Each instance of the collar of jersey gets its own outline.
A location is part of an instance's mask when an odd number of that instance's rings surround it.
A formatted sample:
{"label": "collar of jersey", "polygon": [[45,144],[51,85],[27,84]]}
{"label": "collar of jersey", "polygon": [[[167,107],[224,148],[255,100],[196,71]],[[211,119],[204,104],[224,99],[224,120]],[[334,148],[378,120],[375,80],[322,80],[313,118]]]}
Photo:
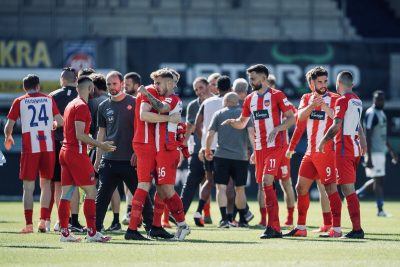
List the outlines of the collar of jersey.
{"label": "collar of jersey", "polygon": [[264,95],[271,91],[271,89],[269,86],[268,88],[263,94],[259,94],[257,91],[256,93],[258,97],[261,97],[266,96]]}

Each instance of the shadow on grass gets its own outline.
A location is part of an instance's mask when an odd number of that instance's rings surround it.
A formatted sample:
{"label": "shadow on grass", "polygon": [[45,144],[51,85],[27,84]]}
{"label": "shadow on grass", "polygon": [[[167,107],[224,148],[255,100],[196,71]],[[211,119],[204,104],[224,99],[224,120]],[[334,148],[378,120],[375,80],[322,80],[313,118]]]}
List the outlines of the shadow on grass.
{"label": "shadow on grass", "polygon": [[21,234],[20,231],[0,231],[0,233],[5,234],[16,234],[20,235]]}
{"label": "shadow on grass", "polygon": [[285,240],[293,240],[299,242],[328,242],[349,243],[364,243],[368,241],[368,239],[358,239],[360,240],[354,239],[349,239],[331,238],[290,238],[286,237]]}
{"label": "shadow on grass", "polygon": [[14,248],[31,249],[62,249],[62,247],[57,247],[43,246],[27,245],[0,245],[0,247],[9,248]]}
{"label": "shadow on grass", "polygon": [[371,233],[367,232],[366,235],[381,236],[388,236],[399,237],[400,239],[400,234],[398,234],[396,233],[397,234],[392,233],[394,234],[384,233]]}
{"label": "shadow on grass", "polygon": [[17,221],[0,221],[0,224],[11,223],[17,223]]}
{"label": "shadow on grass", "polygon": [[397,239],[391,238],[376,238],[372,237],[374,238],[365,238],[366,240],[375,241],[380,241],[395,242],[400,242],[400,240],[398,237]]}
{"label": "shadow on grass", "polygon": [[240,244],[257,244],[260,242],[256,242],[250,241],[252,242],[240,241],[213,241],[209,240],[191,239],[187,239],[182,242],[189,243],[200,243],[217,244],[235,244],[233,245]]}

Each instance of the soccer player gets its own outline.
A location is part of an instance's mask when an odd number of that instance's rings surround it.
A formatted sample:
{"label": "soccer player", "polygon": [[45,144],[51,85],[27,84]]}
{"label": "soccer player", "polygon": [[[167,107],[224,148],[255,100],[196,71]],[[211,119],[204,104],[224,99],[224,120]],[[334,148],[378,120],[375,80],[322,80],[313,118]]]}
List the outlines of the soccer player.
{"label": "soccer player", "polygon": [[371,179],[365,183],[361,188],[357,190],[357,195],[361,195],[367,188],[372,186],[375,194],[377,206],[377,216],[382,217],[386,217],[390,216],[383,210],[384,198],[384,182],[386,159],[386,152],[388,150],[392,158],[392,163],[397,165],[398,157],[387,139],[387,121],[386,116],[383,110],[385,98],[383,91],[378,90],[373,93],[373,105],[366,110],[364,121],[364,127],[366,130],[367,152],[366,161],[366,176]]}
{"label": "soccer player", "polygon": [[[156,98],[160,97],[156,89],[152,86],[148,86],[147,90],[139,91],[136,99],[135,114],[135,129],[133,141],[133,148],[137,158],[137,164],[138,186],[132,198],[132,209],[128,228],[125,234],[125,240],[148,240],[137,229],[140,222],[143,207],[145,202],[150,200],[148,193],[150,189],[152,180],[155,176],[156,164],[156,154],[157,156],[156,146],[155,127],[157,122],[167,122],[178,123],[180,120],[180,114],[164,115],[158,115],[149,103],[148,96],[150,93]],[[154,211],[152,228],[148,234],[152,237],[157,237],[159,232],[164,230],[161,226],[161,219],[164,209],[164,203],[157,193],[154,197]],[[151,74],[152,79],[159,76],[157,71]],[[143,114],[148,116],[144,121]]]}
{"label": "soccer player", "polygon": [[190,233],[190,229],[185,220],[183,204],[179,196],[174,190],[177,169],[180,159],[179,144],[177,140],[178,123],[172,122],[167,122],[163,121],[164,115],[159,115],[164,113],[168,116],[173,114],[180,116],[182,109],[182,103],[180,99],[174,92],[176,85],[172,71],[168,69],[161,69],[151,74],[155,86],[159,95],[163,100],[161,101],[150,93],[148,93],[144,87],[140,87],[139,91],[146,95],[148,98],[150,106],[159,112],[159,114],[142,109],[141,116],[142,120],[150,122],[157,122],[155,129],[156,160],[156,185],[157,191],[155,195],[155,204],[154,209],[157,209],[157,202],[162,201],[166,204],[177,224],[177,230],[175,234],[175,240],[183,240]]}
{"label": "soccer player", "polygon": [[[317,146],[317,151],[325,153],[328,153],[326,143],[335,137],[335,154],[337,173],[337,182],[341,187],[342,192],[346,198],[349,213],[353,228],[350,232],[345,235],[346,238],[364,239],[364,232],[361,227],[360,216],[360,204],[354,187],[356,180],[356,170],[361,156],[365,154],[366,150],[366,141],[360,121],[362,110],[362,102],[352,90],[353,86],[353,77],[350,71],[343,71],[338,74],[336,84],[336,90],[341,96],[336,102],[334,120],[332,125],[325,134]],[[327,235],[322,235],[322,237],[339,237],[343,235],[340,227],[341,213],[341,203],[337,188],[336,183],[331,183],[325,186],[330,201],[333,219],[333,228],[329,231]]]}
{"label": "soccer player", "polygon": [[[332,160],[335,156],[333,144],[331,140],[325,147],[325,153],[318,152],[316,146],[320,141],[324,134],[332,124],[334,115],[334,107],[339,95],[329,91],[327,87],[328,81],[328,72],[322,67],[315,67],[307,73],[307,76],[312,93],[303,94],[298,111],[298,115],[297,130],[301,131],[305,126],[307,130],[307,142],[308,144],[306,153],[303,158],[299,170],[299,177],[296,185],[298,216],[297,226],[289,232],[283,235],[286,236],[305,237],[307,234],[306,223],[307,213],[310,203],[309,194],[309,190],[314,180],[319,180],[323,185],[328,184],[336,184],[336,166],[334,161]],[[291,158],[295,146],[298,142],[301,136],[295,133],[291,141],[290,147],[287,154]],[[324,216],[324,228],[330,228],[329,221],[331,214],[329,210]]]}
{"label": "soccer player", "polygon": [[87,236],[86,238],[88,242],[108,242],[111,238],[103,235],[96,231],[96,207],[95,203],[96,191],[96,183],[93,166],[87,153],[87,145],[96,146],[106,152],[116,151],[116,147],[110,142],[106,141],[101,143],[95,140],[88,135],[90,130],[91,116],[87,103],[89,98],[89,94],[93,93],[94,87],[92,80],[87,76],[81,76],[78,80],[77,85],[78,97],[69,103],[66,108],[64,114],[65,123],[64,124],[64,136],[63,145],[60,152],[62,194],[58,211],[61,229],[60,242],[79,242],[81,239],[73,235],[68,228],[68,222],[70,210],[70,201],[73,193],[76,187],[82,188],[85,192],[85,198],[83,206],[84,213],[87,225]]}
{"label": "soccer player", "polygon": [[[249,138],[253,142],[254,129],[250,120],[244,130],[233,129],[229,126],[220,124],[227,119],[238,118],[241,113],[241,108],[239,105],[239,98],[236,93],[230,92],[223,97],[224,108],[214,113],[206,138],[205,158],[210,161],[214,159],[215,171],[215,182],[217,189],[217,200],[221,214],[220,228],[230,228],[230,223],[227,214],[227,189],[230,178],[234,180],[235,200],[235,204],[238,210],[240,218],[238,225],[240,227],[249,227],[245,217],[246,213],[246,200],[245,187],[247,179],[247,173],[249,161],[249,153],[248,146]],[[218,133],[218,141],[214,155],[211,149],[211,145],[216,133]]]}
{"label": "soccer player", "polygon": [[40,216],[40,221],[38,228],[38,232],[48,232],[46,221],[49,224],[50,213],[49,208],[51,196],[51,180],[53,176],[55,161],[54,135],[52,131],[59,127],[63,127],[63,120],[53,99],[46,95],[40,93],[40,78],[32,73],[23,78],[23,87],[26,94],[15,99],[7,117],[8,119],[4,129],[5,139],[4,146],[8,151],[15,144],[12,136],[13,128],[18,118],[21,118],[22,134],[22,147],[20,163],[20,173],[19,177],[23,182],[23,200],[26,225],[21,231],[21,233],[33,233],[32,217],[33,207],[33,194],[35,186],[35,181],[39,172],[41,193],[40,200],[41,207]]}
{"label": "soccer player", "polygon": [[[244,102],[241,116],[237,119],[229,119],[223,122],[223,125],[227,124],[237,129],[243,129],[247,124],[251,115],[254,126],[254,137],[256,172],[256,177],[257,183],[263,183],[263,187],[265,195],[265,200],[268,216],[268,222],[265,231],[259,238],[281,238],[282,234],[280,230],[279,219],[279,209],[274,182],[274,178],[277,174],[285,153],[286,139],[287,138],[283,131],[285,131],[295,123],[295,118],[290,106],[291,104],[283,92],[269,87],[268,82],[269,71],[265,65],[257,64],[247,69],[249,80],[254,92],[247,96]],[[282,112],[285,118],[281,120]]]}

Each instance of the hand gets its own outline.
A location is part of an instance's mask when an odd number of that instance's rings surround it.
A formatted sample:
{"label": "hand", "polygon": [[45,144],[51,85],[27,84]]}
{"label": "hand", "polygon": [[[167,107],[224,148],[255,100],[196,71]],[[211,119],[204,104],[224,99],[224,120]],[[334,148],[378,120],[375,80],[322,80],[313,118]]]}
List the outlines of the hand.
{"label": "hand", "polygon": [[106,141],[102,143],[101,142],[100,149],[101,149],[106,152],[112,152],[116,150],[116,146],[111,145],[115,142],[111,141]]}
{"label": "hand", "polygon": [[278,133],[279,132],[277,127],[275,128],[274,128],[268,136],[267,142],[270,143],[272,143],[275,139]]}
{"label": "hand", "polygon": [[179,112],[169,115],[168,120],[168,122],[175,123],[180,123],[181,121],[181,114]]}
{"label": "hand", "polygon": [[367,152],[367,143],[362,141],[364,140],[362,138],[360,141],[360,146],[361,150],[360,153],[361,151],[361,156],[364,156]]}
{"label": "hand", "polygon": [[324,153],[324,149],[325,143],[323,140],[321,140],[317,147],[317,151],[321,153]]}
{"label": "hand", "polygon": [[220,124],[223,125],[227,125],[232,126],[232,123],[234,123],[235,119],[228,119],[224,121]]}
{"label": "hand", "polygon": [[130,162],[131,166],[135,167],[137,164],[137,157],[135,153],[133,153],[131,157]]}
{"label": "hand", "polygon": [[199,160],[202,162],[204,162],[204,150],[202,147],[199,151],[198,156]]}
{"label": "hand", "polygon": [[366,163],[366,166],[364,167],[372,169],[374,167],[372,161],[370,157],[368,157],[368,159]]}
{"label": "hand", "polygon": [[292,150],[290,150],[288,149],[285,154],[286,158],[291,159],[293,154],[296,152]]}
{"label": "hand", "polygon": [[14,140],[12,136],[10,135],[5,139],[4,143],[4,147],[5,145],[6,150],[10,150],[11,148],[14,144]]}
{"label": "hand", "polygon": [[395,152],[391,152],[392,162],[392,164],[396,165],[398,162],[398,156]]}
{"label": "hand", "polygon": [[94,164],[94,169],[97,174],[99,172],[100,160],[96,160]]}
{"label": "hand", "polygon": [[255,153],[253,152],[250,157],[250,164],[253,164],[254,166],[255,162]]}
{"label": "hand", "polygon": [[314,93],[311,103],[311,104],[313,107],[317,107],[321,106],[324,102],[324,101],[321,96],[317,93]]}
{"label": "hand", "polygon": [[58,126],[57,121],[53,121],[52,128],[53,131],[57,129]]}
{"label": "hand", "polygon": [[213,159],[213,154],[212,150],[208,149],[205,149],[205,157],[208,161],[212,161]]}

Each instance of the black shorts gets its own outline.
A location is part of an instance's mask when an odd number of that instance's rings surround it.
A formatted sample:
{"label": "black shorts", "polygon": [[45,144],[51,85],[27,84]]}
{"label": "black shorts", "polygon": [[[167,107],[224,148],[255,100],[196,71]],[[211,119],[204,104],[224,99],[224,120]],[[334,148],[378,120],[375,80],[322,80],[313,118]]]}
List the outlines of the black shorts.
{"label": "black shorts", "polygon": [[[203,166],[204,170],[208,172],[213,172],[215,171],[214,166],[214,160],[208,161],[205,157],[205,153],[203,152],[204,159]],[[216,150],[212,150],[213,154],[215,151]]]}
{"label": "black shorts", "polygon": [[52,181],[55,182],[61,182],[61,166],[59,160],[59,156],[62,145],[62,141],[59,141],[55,140],[55,148],[56,156],[55,154],[56,159],[55,160],[55,164],[53,176]]}
{"label": "black shorts", "polygon": [[248,170],[248,166],[249,162],[244,160],[237,160],[229,159],[214,157],[214,163],[215,171],[214,180],[216,184],[220,184],[227,185],[231,176],[236,186],[242,186],[246,185],[247,179]]}

